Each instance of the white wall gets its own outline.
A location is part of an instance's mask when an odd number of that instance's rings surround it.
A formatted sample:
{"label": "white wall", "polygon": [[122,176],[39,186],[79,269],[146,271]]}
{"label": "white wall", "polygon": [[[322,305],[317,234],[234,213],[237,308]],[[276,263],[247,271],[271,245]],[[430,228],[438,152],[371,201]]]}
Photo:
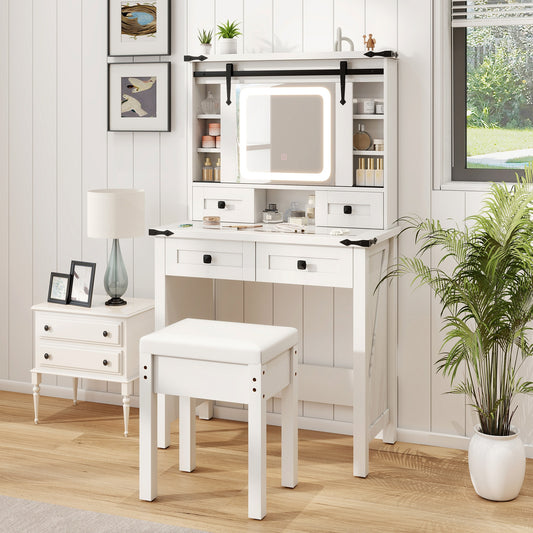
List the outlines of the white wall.
{"label": "white wall", "polygon": [[[85,237],[85,192],[94,187],[143,187],[147,195],[147,222],[151,226],[170,222],[186,217],[186,66],[181,59],[185,52],[198,53],[197,30],[231,18],[242,21],[241,52],[303,52],[332,50],[337,26],[362,49],[362,33],[374,33],[378,47],[399,50],[400,136],[400,213],[459,219],[478,210],[481,194],[457,191],[432,191],[431,126],[432,95],[431,28],[431,1],[419,0],[173,0],[172,56],[160,59],[172,61],[172,133],[107,133],[106,126],[106,0],[0,0],[0,16],[10,24],[0,36],[0,66],[5,78],[0,85],[0,295],[0,388],[28,392],[32,359],[31,305],[45,299],[50,271],[68,271],[71,259],[94,261],[98,263],[96,287],[101,287],[107,252],[106,242]],[[427,288],[413,291],[408,280],[401,280],[399,324],[399,436],[405,440],[465,445],[463,441],[441,435],[465,435],[471,430],[470,414],[462,397],[443,395],[448,384],[433,371],[441,341],[438,309]],[[293,323],[301,328],[308,361],[318,357],[339,366],[349,365],[342,355],[346,337],[338,327],[350,306],[346,291],[329,289],[240,284],[219,286],[220,295],[235,294],[245,303],[246,317],[239,305],[219,312],[236,319]],[[146,237],[122,244],[130,279],[129,296],[152,296],[153,290],[152,242]],[[344,421],[351,417],[346,408],[307,403],[303,410],[306,416]],[[117,388],[99,382],[84,383],[85,397],[118,402]],[[70,382],[47,376],[42,389],[58,395],[70,395]],[[533,443],[533,422],[525,422],[530,403],[522,402],[518,420],[527,441]],[[288,313],[288,302],[304,310],[320,307],[324,313]],[[412,245],[402,238],[401,254],[411,253]]]}

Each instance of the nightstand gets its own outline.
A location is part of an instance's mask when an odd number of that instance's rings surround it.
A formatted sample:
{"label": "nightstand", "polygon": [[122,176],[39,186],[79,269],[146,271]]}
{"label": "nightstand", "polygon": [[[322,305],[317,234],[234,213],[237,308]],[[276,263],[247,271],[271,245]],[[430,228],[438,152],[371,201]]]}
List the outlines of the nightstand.
{"label": "nightstand", "polygon": [[133,383],[139,376],[139,339],[154,330],[154,301],[149,299],[129,298],[127,304],[122,306],[106,306],[104,296],[94,296],[93,305],[89,308],[51,303],[43,303],[32,306],[34,317],[35,367],[31,370],[32,376],[35,418],[34,422],[38,423],[39,398],[41,378],[43,374],[73,377],[73,403],[77,404],[78,378],[120,383],[123,402],[125,436],[128,435],[130,396],[133,392]]}

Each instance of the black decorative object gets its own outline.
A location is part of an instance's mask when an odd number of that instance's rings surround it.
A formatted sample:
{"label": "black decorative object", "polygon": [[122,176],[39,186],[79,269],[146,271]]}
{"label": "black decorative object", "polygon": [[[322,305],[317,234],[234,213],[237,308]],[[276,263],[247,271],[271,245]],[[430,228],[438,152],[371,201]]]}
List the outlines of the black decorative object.
{"label": "black decorative object", "polygon": [[160,235],[169,236],[174,234],[173,232],[169,230],[165,230],[149,229],[148,232],[149,236],[156,236]]}
{"label": "black decorative object", "polygon": [[342,244],[346,246],[353,245],[355,245],[363,247],[369,247],[377,243],[377,238],[372,238],[374,239],[360,240],[355,241],[353,240],[345,239],[339,242]]}

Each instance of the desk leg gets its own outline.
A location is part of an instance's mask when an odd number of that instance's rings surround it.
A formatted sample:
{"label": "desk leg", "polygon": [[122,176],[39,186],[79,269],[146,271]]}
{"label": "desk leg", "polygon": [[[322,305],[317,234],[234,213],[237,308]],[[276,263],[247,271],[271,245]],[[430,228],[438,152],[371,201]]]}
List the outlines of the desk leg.
{"label": "desk leg", "polygon": [[38,424],[39,401],[40,393],[41,373],[32,373],[33,394],[34,408],[34,424]]}
{"label": "desk leg", "polygon": [[130,412],[130,397],[133,392],[133,381],[128,383],[121,383],[121,392],[123,399],[123,407],[124,429],[124,436],[127,437],[128,435],[129,418]]}
{"label": "desk leg", "polygon": [[140,353],[141,374],[140,377],[139,446],[139,499],[144,500],[151,501],[155,499],[157,495],[157,452],[156,441],[157,407],[156,395],[153,391],[152,358],[152,354]]}
{"label": "desk leg", "polygon": [[77,405],[78,384],[78,378],[73,378],[73,405]]}

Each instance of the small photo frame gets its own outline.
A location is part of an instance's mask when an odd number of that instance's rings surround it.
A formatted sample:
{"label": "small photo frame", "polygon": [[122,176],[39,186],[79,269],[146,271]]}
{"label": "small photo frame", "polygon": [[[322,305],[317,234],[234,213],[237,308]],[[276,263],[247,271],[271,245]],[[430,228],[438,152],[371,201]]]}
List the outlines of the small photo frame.
{"label": "small photo frame", "polygon": [[108,56],[170,55],[170,0],[108,0]]}
{"label": "small photo frame", "polygon": [[108,63],[108,131],[170,131],[170,62],[153,62],[149,63]]}
{"label": "small photo frame", "polygon": [[94,283],[96,264],[92,263],[77,261],[72,261],[70,274],[71,280],[71,286],[69,303],[73,305],[88,307],[91,307]]}
{"label": "small photo frame", "polygon": [[49,289],[47,301],[52,303],[67,304],[69,299],[71,280],[71,276],[68,274],[53,272],[50,275]]}

